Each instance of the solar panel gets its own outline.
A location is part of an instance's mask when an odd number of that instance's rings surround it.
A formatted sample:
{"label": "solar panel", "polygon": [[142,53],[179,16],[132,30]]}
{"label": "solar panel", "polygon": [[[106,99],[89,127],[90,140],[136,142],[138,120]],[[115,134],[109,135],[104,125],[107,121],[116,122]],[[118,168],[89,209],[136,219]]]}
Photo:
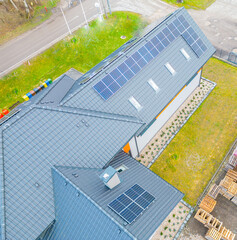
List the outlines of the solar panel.
{"label": "solar panel", "polygon": [[197,56],[200,57],[208,49],[204,43],[192,27],[188,23],[183,15],[181,15],[170,23],[154,37],[149,41],[146,42],[139,50],[132,54],[132,56],[127,59],[116,68],[114,69],[106,76],[99,82],[94,85],[93,87],[98,94],[105,100],[109,99],[112,96],[134,76],[142,69],[153,59],[159,55],[164,49],[178,37],[181,35]]}
{"label": "solar panel", "polygon": [[155,199],[155,197],[153,196],[142,188],[142,187],[137,184],[136,184],[130,188],[110,203],[108,205],[109,209],[110,208],[126,221],[127,223],[131,224],[138,216],[142,214],[142,213]]}

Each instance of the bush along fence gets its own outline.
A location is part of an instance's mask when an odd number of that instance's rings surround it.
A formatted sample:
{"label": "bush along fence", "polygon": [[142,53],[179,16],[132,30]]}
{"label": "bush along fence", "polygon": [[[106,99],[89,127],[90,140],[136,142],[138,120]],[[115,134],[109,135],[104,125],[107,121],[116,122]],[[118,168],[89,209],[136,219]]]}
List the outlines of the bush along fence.
{"label": "bush along fence", "polygon": [[227,62],[236,66],[237,66],[237,53],[225,51],[216,47],[215,47],[216,49],[216,53],[215,51],[214,57],[219,58],[217,59],[223,60]]}
{"label": "bush along fence", "polygon": [[169,144],[172,140],[177,134],[186,123],[189,119],[199,107],[212,91],[215,87],[216,85],[217,84],[203,77],[202,78],[202,79],[211,83],[212,85],[212,86],[205,96],[203,98],[197,105],[190,113],[187,117],[181,124],[178,128],[173,134],[166,142],[156,155],[154,156],[152,160],[148,165],[147,167],[150,168],[152,165],[157,159]]}
{"label": "bush along fence", "polygon": [[40,87],[35,88],[29,92],[25,95],[23,97],[24,100],[27,101],[39,92],[50,85],[52,82],[52,81],[53,80],[49,79],[44,82],[44,83],[39,86]]}

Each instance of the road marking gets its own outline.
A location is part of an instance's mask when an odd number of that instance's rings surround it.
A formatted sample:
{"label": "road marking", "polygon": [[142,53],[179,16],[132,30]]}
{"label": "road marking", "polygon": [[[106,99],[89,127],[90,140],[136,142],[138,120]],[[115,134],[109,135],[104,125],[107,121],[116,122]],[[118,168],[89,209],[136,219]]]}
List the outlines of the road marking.
{"label": "road marking", "polygon": [[[22,60],[5,70],[0,73],[0,77],[2,77],[6,74],[12,70],[13,70],[19,66],[23,63],[32,58],[40,53],[44,51],[50,47],[54,44],[66,37],[68,34],[69,36],[69,32],[66,32],[66,33],[57,38],[51,42],[47,44],[43,47],[31,54]],[[79,28],[86,24],[86,22],[84,22],[80,24],[72,29],[70,30],[73,32]],[[88,19],[88,21],[90,21],[97,17],[97,14]]]}
{"label": "road marking", "polygon": [[75,17],[68,21],[68,23],[69,23],[75,20],[75,19],[79,18],[79,16],[75,16]]}

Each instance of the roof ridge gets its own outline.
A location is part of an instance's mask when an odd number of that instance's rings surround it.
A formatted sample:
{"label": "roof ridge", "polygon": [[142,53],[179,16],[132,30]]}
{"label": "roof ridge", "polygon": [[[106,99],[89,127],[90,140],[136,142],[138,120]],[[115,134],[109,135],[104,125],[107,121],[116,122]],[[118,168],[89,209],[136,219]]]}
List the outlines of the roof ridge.
{"label": "roof ridge", "polygon": [[136,117],[128,115],[123,115],[112,113],[97,111],[88,109],[71,107],[67,106],[52,106],[45,106],[35,105],[34,108],[41,109],[49,110],[53,111],[70,113],[73,114],[77,114],[94,117],[106,119],[108,119],[120,121],[136,123],[141,124],[145,124],[142,120]]}
{"label": "roof ridge", "polygon": [[138,239],[134,237],[130,231],[123,227],[125,226],[122,225],[118,222],[112,217],[101,207],[100,207],[98,203],[97,203],[91,198],[82,190],[69,179],[59,170],[54,167],[53,166],[52,170],[55,170],[58,174],[69,182],[72,186],[83,194],[88,200],[102,212],[108,217],[116,224],[126,233],[133,239],[136,240]]}

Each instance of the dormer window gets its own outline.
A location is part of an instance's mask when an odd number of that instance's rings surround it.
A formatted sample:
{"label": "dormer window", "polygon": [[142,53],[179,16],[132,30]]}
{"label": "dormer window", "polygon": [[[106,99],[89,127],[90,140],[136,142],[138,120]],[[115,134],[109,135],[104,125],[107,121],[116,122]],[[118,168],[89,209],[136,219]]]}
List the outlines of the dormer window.
{"label": "dormer window", "polygon": [[153,80],[154,79],[150,79],[149,78],[148,83],[157,94],[160,90],[160,89],[157,85]]}
{"label": "dormer window", "polygon": [[169,62],[168,61],[165,65],[165,66],[170,73],[174,76],[176,73],[176,72],[172,66],[171,66]]}
{"label": "dormer window", "polygon": [[132,96],[133,97],[131,97],[128,99],[129,101],[133,106],[134,107],[139,111],[143,108],[142,107],[138,101]]}
{"label": "dormer window", "polygon": [[180,51],[185,58],[185,59],[189,61],[191,58],[187,52],[186,52],[184,48],[180,49]]}

